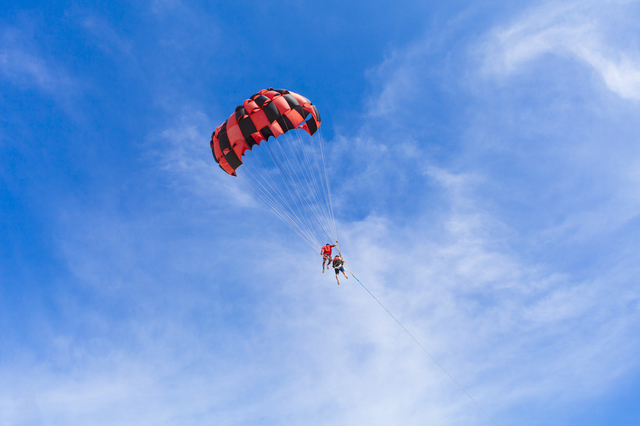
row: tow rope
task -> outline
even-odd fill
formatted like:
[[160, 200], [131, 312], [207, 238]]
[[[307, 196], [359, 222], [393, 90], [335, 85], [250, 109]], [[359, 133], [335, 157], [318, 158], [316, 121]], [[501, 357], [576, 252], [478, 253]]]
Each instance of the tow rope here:
[[[344, 261], [344, 265], [352, 276], [362, 287], [391, 317], [420, 347], [442, 370], [468, 397], [496, 426], [498, 426], [496, 422], [489, 415], [475, 400], [453, 377], [427, 350], [402, 324], [375, 296], [353, 273]], [[337, 240], [336, 245], [341, 258], [342, 258]]]

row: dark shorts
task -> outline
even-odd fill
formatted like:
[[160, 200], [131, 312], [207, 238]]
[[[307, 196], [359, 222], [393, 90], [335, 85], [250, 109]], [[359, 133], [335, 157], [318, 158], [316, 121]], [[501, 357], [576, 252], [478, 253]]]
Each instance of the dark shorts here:
[[343, 266], [341, 265], [340, 267], [336, 268], [334, 268], [335, 270], [336, 275], [338, 275], [340, 271], [344, 273], [345, 271]]

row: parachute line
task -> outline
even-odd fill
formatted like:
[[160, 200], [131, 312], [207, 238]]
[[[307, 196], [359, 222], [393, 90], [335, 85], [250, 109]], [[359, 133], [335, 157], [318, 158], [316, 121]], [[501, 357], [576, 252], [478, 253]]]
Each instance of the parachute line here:
[[276, 216], [284, 222], [314, 249], [316, 248], [318, 244], [317, 239], [313, 238], [311, 235], [298, 225], [296, 220], [293, 220], [286, 210], [282, 209], [277, 204], [270, 202], [268, 197], [261, 193], [245, 181], [241, 179], [240, 182], [255, 196], [272, 210]]
[[[292, 129], [277, 138], [271, 138], [261, 144], [261, 149], [248, 150], [242, 166], [238, 171], [238, 179], [257, 199], [268, 207], [275, 215], [313, 247], [314, 252], [324, 244], [325, 237], [332, 241], [337, 240], [337, 235], [332, 202], [330, 196], [328, 176], [320, 132], [313, 136], [299, 129]], [[308, 139], [302, 140], [305, 133]]]
[[[271, 156], [275, 160], [275, 164], [280, 168], [281, 173], [287, 177], [293, 186], [296, 195], [305, 213], [308, 211], [313, 215], [325, 235], [330, 238], [325, 229], [323, 228], [321, 223], [316, 214], [303, 195], [293, 176], [298, 177], [290, 163], [289, 156], [283, 155], [284, 157], [293, 171], [291, 173], [275, 154]], [[270, 143], [274, 143], [282, 152], [282, 148], [277, 138]], [[267, 151], [272, 152], [272, 150], [268, 142], [266, 145]], [[308, 220], [311, 221], [310, 217], [307, 215]]]
[[[310, 187], [308, 192], [314, 197], [314, 202], [318, 210], [318, 217], [322, 219], [323, 222], [322, 227], [326, 230], [333, 231], [327, 209], [328, 203], [324, 195], [323, 186], [319, 179], [322, 176], [316, 160], [316, 167], [314, 168], [307, 149], [302, 142], [298, 133], [297, 138], [292, 137], [288, 138], [288, 142], [298, 150], [300, 151], [299, 157], [304, 159], [304, 163], [306, 167], [305, 173], [308, 178], [308, 182], [310, 186], [313, 185], [313, 188]], [[315, 151], [312, 137], [310, 147]], [[317, 155], [312, 156], [317, 160]]]
[[[295, 194], [301, 205], [305, 213], [309, 212], [313, 215], [325, 234], [326, 232], [322, 226], [322, 225], [312, 209], [307, 202], [295, 181], [292, 175], [289, 171], [280, 160], [277, 156], [274, 155], [276, 162], [280, 169], [289, 179], [293, 186], [295, 190]], [[278, 139], [275, 140], [277, 146], [281, 149]], [[307, 214], [307, 218], [309, 222], [311, 222], [311, 218]], [[285, 157], [289, 163], [289, 159], [286, 155]], [[270, 150], [270, 148], [267, 144], [267, 150]]]
[[[324, 141], [320, 127], [317, 131], [318, 135], [318, 144], [320, 148], [321, 155], [322, 161], [322, 169], [324, 177], [324, 183], [323, 187], [326, 191], [326, 196], [329, 204], [328, 211], [331, 223], [333, 226], [333, 233], [337, 241], [337, 232], [333, 207], [328, 176], [323, 145], [324, 145]], [[316, 158], [317, 162], [317, 155], [313, 157]], [[314, 152], [315, 150], [315, 143], [314, 146]], [[320, 169], [320, 166], [317, 167]], [[322, 174], [321, 177], [322, 180]]]
[[[286, 139], [296, 159], [300, 164], [305, 166], [301, 171], [308, 186], [313, 186], [313, 188], [310, 187], [308, 191], [304, 188], [306, 193], [311, 195], [314, 199], [314, 205], [321, 209], [322, 205], [319, 198], [320, 192], [315, 177], [315, 173], [312, 171], [310, 162], [308, 158], [307, 153], [303, 146], [300, 146], [295, 138], [287, 137]], [[322, 214], [317, 215], [325, 222], [321, 225], [324, 229], [327, 224], [325, 219]], [[299, 181], [302, 181], [302, 175], [301, 177]], [[288, 132], [286, 136], [290, 136]]]
[[[287, 185], [287, 189], [290, 194], [292, 198], [294, 203], [296, 203], [296, 208], [303, 214], [301, 222], [309, 229], [311, 229], [311, 220], [308, 213], [304, 208], [304, 205], [298, 194], [299, 191], [295, 187], [295, 183], [289, 176], [292, 185]], [[267, 147], [267, 151], [271, 157], [273, 161], [278, 167], [281, 174], [284, 175], [283, 171], [286, 171], [283, 166], [272, 151], [270, 147]]]
[[[320, 198], [324, 201], [324, 191], [320, 189], [322, 185], [318, 181], [318, 177], [321, 176], [320, 173], [313, 173], [313, 168], [307, 152], [308, 151], [301, 142], [298, 134], [298, 139], [291, 138], [291, 144], [295, 144], [297, 148], [301, 151], [305, 161], [305, 165], [308, 167], [309, 182], [314, 185], [314, 191], [312, 191], [315, 197], [319, 209], [323, 210], [322, 207], [327, 207], [325, 202], [320, 202]], [[328, 229], [332, 229], [328, 221], [328, 217], [325, 211], [321, 211], [320, 217], [323, 217], [324, 220], [323, 229], [326, 225]], [[312, 140], [310, 146], [314, 151], [315, 155], [315, 148]], [[313, 157], [317, 159], [316, 155]], [[317, 167], [317, 160], [316, 165]]]
[[[261, 167], [255, 167], [256, 173], [252, 173], [252, 168], [246, 168], [242, 171], [249, 174], [256, 186], [254, 187], [243, 179], [244, 174], [240, 176], [240, 181], [278, 216], [282, 220], [306, 240], [312, 246], [317, 246], [318, 240], [309, 233], [305, 227], [299, 225], [303, 222], [281, 192], [276, 189], [277, 185], [266, 167], [262, 163], [258, 155], [256, 158]], [[255, 175], [259, 174], [264, 181], [264, 183]], [[267, 189], [266, 184], [271, 190]]]

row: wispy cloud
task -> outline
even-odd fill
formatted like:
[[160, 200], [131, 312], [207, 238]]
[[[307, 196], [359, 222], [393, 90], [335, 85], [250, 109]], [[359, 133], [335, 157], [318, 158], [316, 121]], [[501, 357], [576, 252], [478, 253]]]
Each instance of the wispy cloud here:
[[77, 82], [64, 68], [45, 56], [29, 39], [28, 35], [17, 29], [10, 28], [4, 30], [0, 36], [0, 75], [7, 81], [19, 87], [41, 90], [51, 95], [65, 96], [78, 90]]
[[615, 22], [610, 19], [612, 14], [624, 19], [624, 14], [634, 11], [633, 2], [580, 2], [565, 4], [551, 3], [540, 7], [527, 10], [521, 18], [509, 25], [495, 30], [485, 45], [487, 53], [485, 70], [492, 73], [509, 74], [516, 72], [525, 64], [548, 54], [574, 59], [586, 64], [599, 74], [608, 88], [622, 98], [634, 100], [640, 99], [640, 52], [635, 45], [630, 50], [628, 40], [624, 37], [619, 37]]
[[[597, 36], [611, 27], [588, 25], [587, 18], [559, 26], [554, 23], [576, 6], [554, 8], [549, 7], [508, 26], [514, 33], [499, 46], [514, 46], [509, 61], [497, 62], [491, 49], [483, 65], [498, 63], [498, 68], [477, 68], [475, 42], [453, 56], [438, 50], [440, 44], [422, 40], [394, 54], [370, 74], [376, 88], [370, 102], [369, 114], [355, 138], [336, 137], [331, 163], [334, 176], [344, 174], [335, 193], [338, 209], [349, 209], [356, 202], [373, 207], [365, 218], [340, 222], [344, 252], [354, 273], [382, 300], [490, 412], [528, 424], [516, 414], [561, 402], [576, 403], [610, 391], [622, 375], [639, 367], [635, 361], [638, 293], [631, 285], [635, 271], [624, 270], [630, 252], [619, 250], [620, 262], [585, 270], [538, 253], [571, 250], [587, 259], [594, 253], [580, 248], [608, 239], [638, 213], [635, 165], [640, 157], [633, 147], [633, 124], [621, 127], [613, 151], [607, 134], [594, 132], [587, 141], [567, 135], [565, 130], [584, 124], [573, 114], [553, 114], [557, 104], [531, 111], [511, 94], [523, 93], [518, 80], [505, 87], [487, 80], [481, 72], [526, 74], [527, 65], [544, 53], [571, 54], [600, 72], [587, 55], [597, 51]], [[487, 418], [475, 417], [474, 407], [357, 285], [353, 293], [323, 317], [324, 307], [307, 305], [289, 320], [319, 327], [308, 316], [323, 323], [323, 340], [341, 343], [324, 349], [345, 354], [340, 363], [324, 363], [316, 358], [305, 375], [338, 407], [331, 390], [336, 382], [352, 396], [350, 406], [337, 409], [335, 424], [366, 418], [371, 406], [379, 407], [379, 422], [407, 423], [432, 418], [452, 424], [482, 424]], [[278, 389], [287, 394], [292, 389], [301, 396], [300, 406], [319, 409], [322, 399], [298, 388], [294, 381], [283, 380]], [[624, 99], [634, 98], [633, 77], [622, 86], [611, 84], [602, 73], [609, 88]], [[613, 99], [586, 99], [584, 109], [605, 102], [624, 115], [632, 113]], [[565, 96], [542, 82], [530, 90], [550, 97]], [[610, 126], [616, 120], [605, 114], [595, 116], [595, 126]], [[296, 275], [307, 278], [304, 268], [314, 266], [298, 256]], [[602, 57], [633, 57], [635, 51], [621, 48]], [[438, 113], [445, 107], [456, 111], [455, 118], [439, 122]], [[438, 155], [443, 143], [455, 154], [454, 160]], [[502, 27], [488, 31], [487, 40], [506, 34]], [[510, 205], [515, 198], [530, 214], [525, 216]], [[310, 293], [296, 293], [295, 303], [306, 304]], [[397, 397], [375, 390], [384, 381]], [[541, 196], [551, 190], [567, 204]], [[594, 203], [594, 192], [607, 197], [607, 204]], [[586, 53], [577, 47], [584, 36], [589, 40]], [[375, 378], [363, 379], [364, 371], [379, 371]], [[331, 320], [344, 314], [349, 326]], [[314, 344], [302, 338], [298, 349]], [[549, 221], [535, 218], [543, 210]], [[532, 45], [522, 41], [533, 32]], [[517, 144], [526, 135], [530, 144]], [[595, 178], [575, 180], [588, 173]], [[514, 173], [509, 164], [523, 168]], [[440, 407], [423, 406], [427, 400]], [[594, 18], [594, 9], [583, 13]]]
[[[438, 52], [422, 46], [399, 52], [378, 71], [379, 98], [372, 98], [370, 115], [357, 138], [333, 140], [334, 175], [343, 172], [351, 178], [337, 183], [336, 202], [343, 210], [356, 200], [385, 199], [404, 208], [440, 204], [411, 214], [410, 226], [394, 215], [393, 207], [376, 208], [365, 219], [340, 222], [342, 246], [353, 271], [472, 393], [493, 415], [517, 418], [516, 413], [561, 401], [574, 403], [610, 390], [624, 373], [637, 368], [632, 356], [639, 343], [629, 337], [638, 321], [636, 292], [626, 285], [630, 272], [616, 278], [610, 269], [600, 269], [588, 280], [580, 270], [561, 268], [522, 249], [522, 240], [531, 237], [549, 250], [569, 233], [582, 242], [594, 242], [591, 226], [552, 231], [539, 223], [524, 232], [513, 225], [511, 210], [498, 207], [515, 190], [524, 198], [535, 195], [542, 187], [509, 185], [507, 192], [497, 195], [486, 190], [507, 177], [489, 172], [482, 162], [486, 151], [506, 162], [517, 160], [521, 153], [516, 146], [496, 152], [496, 144], [482, 145], [474, 136], [493, 138], [491, 122], [511, 122], [503, 108], [472, 110], [479, 105], [468, 90], [470, 69], [461, 71], [464, 81], [451, 86], [456, 76], [433, 69], [428, 80], [416, 81], [421, 69]], [[391, 422], [409, 423], [431, 418], [453, 424], [482, 424], [486, 421], [466, 398], [352, 280], [343, 283], [352, 293], [342, 301], [320, 289], [328, 283], [309, 279], [307, 268], [315, 267], [306, 257], [284, 251], [298, 280], [291, 280], [287, 295], [300, 309], [289, 311], [288, 322], [306, 324], [320, 340], [297, 336], [292, 348], [298, 355], [311, 345], [329, 357], [340, 352], [340, 363], [313, 357], [302, 375], [304, 383], [314, 383], [314, 391], [299, 386], [283, 368], [284, 379], [275, 387], [277, 393], [298, 395], [295, 406], [317, 413], [325, 404], [334, 407], [334, 425], [360, 421], [383, 424]], [[445, 74], [450, 90], [467, 100], [469, 107], [460, 115], [471, 119], [467, 122], [456, 121], [457, 154], [463, 161], [439, 162], [422, 134], [431, 126], [428, 117], [418, 126], [405, 111], [406, 101], [416, 103]], [[621, 203], [633, 185], [626, 174], [616, 175], [608, 165], [603, 165], [598, 172], [609, 176], [606, 192], [618, 187]], [[564, 146], [548, 155], [578, 171], [586, 167], [585, 156], [565, 158], [563, 153], [578, 141], [565, 138]], [[560, 216], [580, 216], [592, 206], [587, 198], [567, 212], [551, 208], [553, 203], [541, 206]], [[613, 205], [593, 217], [593, 228], [617, 216]], [[180, 149], [171, 163], [187, 165], [192, 155]], [[342, 406], [333, 391], [337, 387], [351, 396], [349, 406]], [[548, 179], [546, 171], [534, 169], [528, 178]], [[377, 133], [381, 121], [384, 128], [403, 129], [400, 133]], [[284, 412], [280, 403], [269, 414], [282, 419]], [[447, 66], [456, 72], [471, 61]], [[620, 286], [620, 293], [611, 293], [612, 280]], [[593, 147], [597, 153], [603, 141], [594, 138]], [[260, 410], [271, 404], [270, 400], [261, 399]], [[299, 410], [287, 411], [292, 418], [301, 415]], [[348, 149], [350, 165], [341, 162]], [[590, 192], [588, 184], [580, 189], [582, 196]], [[263, 318], [272, 325], [284, 319]], [[607, 349], [613, 344], [619, 349], [614, 355]], [[393, 396], [379, 388], [383, 385], [393, 391]], [[402, 168], [408, 155], [412, 164]], [[511, 136], [523, 129], [508, 129]], [[567, 392], [578, 385], [580, 392]], [[482, 84], [481, 76], [471, 84]], [[412, 91], [399, 89], [410, 84]]]
[[[370, 102], [371, 119], [364, 124], [365, 134], [349, 145], [357, 157], [372, 160], [356, 191], [383, 197], [375, 191], [404, 176], [413, 189], [409, 203], [391, 197], [395, 203], [424, 206], [424, 213], [415, 215], [410, 227], [391, 225], [380, 242], [367, 238], [355, 251], [357, 256], [371, 252], [361, 270], [376, 272], [367, 277], [377, 293], [396, 304], [407, 317], [424, 322], [415, 328], [425, 330], [445, 325], [447, 338], [435, 340], [434, 347], [450, 349], [446, 356], [466, 360], [456, 365], [459, 372], [475, 365], [480, 388], [506, 391], [487, 398], [501, 405], [504, 415], [521, 404], [550, 403], [550, 397], [577, 401], [614, 389], [621, 374], [639, 368], [632, 355], [640, 343], [633, 335], [639, 317], [635, 308], [640, 295], [632, 285], [636, 272], [627, 243], [616, 247], [620, 229], [638, 230], [634, 224], [640, 211], [637, 195], [637, 123], [631, 118], [638, 110], [626, 100], [637, 100], [637, 49], [624, 42], [638, 32], [634, 27], [617, 25], [634, 9], [632, 3], [613, 3], [605, 14], [598, 5], [554, 4], [523, 12], [522, 18], [489, 30], [482, 50], [473, 41], [457, 52], [440, 52], [437, 35], [396, 52], [370, 74], [378, 87]], [[531, 78], [485, 79], [489, 75], [526, 76], [545, 65], [545, 53], [570, 58], [597, 71], [609, 89], [623, 99], [615, 99], [593, 90], [591, 81], [576, 81], [559, 89], [566, 76], [539, 75], [535, 82]], [[618, 260], [591, 267], [585, 259], [609, 255], [614, 249]], [[406, 169], [420, 169], [431, 183], [429, 192], [424, 182]], [[567, 394], [568, 383], [582, 385], [580, 393]], [[453, 158], [442, 157], [438, 144], [445, 144]], [[478, 69], [474, 64], [479, 51], [484, 59]], [[387, 224], [399, 219], [382, 213]], [[615, 355], [608, 352], [611, 345], [621, 349]], [[441, 120], [443, 109], [455, 112]], [[402, 164], [398, 152], [409, 152]], [[357, 232], [349, 233], [351, 242], [358, 239]]]
[[113, 55], [122, 55], [131, 56], [133, 51], [133, 43], [128, 39], [117, 31], [106, 19], [87, 10], [75, 7], [65, 12], [66, 16], [76, 20], [83, 29], [89, 34], [92, 41], [102, 50]]
[[[430, 39], [401, 49], [369, 74], [375, 82], [368, 110], [353, 137], [340, 134], [329, 144], [342, 250], [352, 271], [500, 424], [538, 425], [563, 416], [560, 404], [587, 405], [591, 399], [615, 389], [620, 376], [637, 370], [640, 295], [636, 287], [637, 268], [628, 266], [637, 259], [638, 168], [637, 125], [628, 119], [636, 113], [614, 85], [606, 84], [620, 97], [595, 94], [581, 81], [558, 92], [547, 74], [533, 86], [514, 77], [497, 82], [486, 75], [526, 75], [545, 52], [579, 58], [578, 64], [599, 69], [577, 53], [577, 39], [608, 29], [595, 18], [568, 22], [550, 7], [485, 32], [499, 49], [483, 51], [485, 61], [478, 67], [475, 41], [452, 52]], [[80, 206], [60, 213], [56, 236], [69, 271], [68, 284], [55, 290], [56, 307], [66, 315], [54, 326], [41, 328], [38, 338], [49, 355], [41, 360], [30, 351], [0, 372], [11, 380], [0, 382], [0, 423], [51, 421], [67, 424], [413, 424], [486, 425], [489, 421], [352, 278], [337, 286], [331, 273], [320, 274], [320, 259], [299, 248], [304, 245], [216, 168], [207, 141], [216, 123], [195, 107], [176, 108], [176, 120], [148, 136], [143, 144], [151, 170], [141, 178], [168, 183], [147, 197], [165, 197], [165, 204], [140, 201], [135, 212]], [[618, 57], [635, 57], [633, 49], [621, 49], [618, 56], [608, 51], [601, 56], [619, 67]], [[566, 95], [590, 95], [566, 106]], [[621, 245], [617, 232], [631, 235]], [[598, 37], [586, 49], [593, 54]], [[635, 87], [625, 79], [627, 94]], [[557, 37], [574, 41], [557, 44]]]
[[188, 197], [195, 195], [204, 200], [210, 200], [212, 205], [219, 206], [229, 203], [245, 206], [256, 206], [256, 202], [238, 182], [236, 178], [229, 176], [220, 169], [215, 162], [209, 146], [209, 138], [215, 127], [210, 118], [200, 111], [190, 109], [176, 112], [177, 117], [176, 122], [156, 134], [150, 135], [145, 143], [149, 157], [157, 161], [167, 173], [173, 187], [180, 190]]

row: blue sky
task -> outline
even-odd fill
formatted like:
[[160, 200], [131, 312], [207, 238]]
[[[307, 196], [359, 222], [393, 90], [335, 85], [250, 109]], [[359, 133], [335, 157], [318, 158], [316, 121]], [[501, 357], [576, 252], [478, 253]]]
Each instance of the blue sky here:
[[353, 279], [337, 287], [331, 274], [320, 274], [320, 256], [217, 167], [208, 148], [211, 132], [247, 97], [265, 87], [283, 87], [308, 96], [320, 110], [341, 247], [351, 269], [500, 425], [637, 425], [640, 421], [640, 291], [637, 278], [640, 271], [640, 58], [638, 1], [524, 2], [378, 2], [156, 2], [13, 2], [1, 5], [0, 26], [0, 425], [390, 425], [485, 425], [492, 424]]

